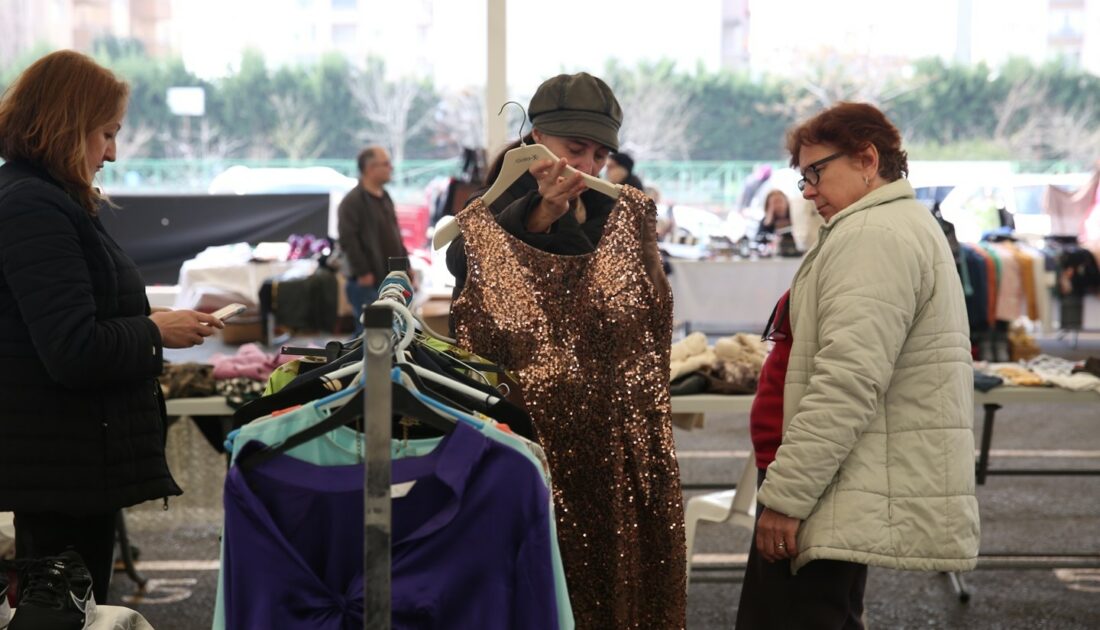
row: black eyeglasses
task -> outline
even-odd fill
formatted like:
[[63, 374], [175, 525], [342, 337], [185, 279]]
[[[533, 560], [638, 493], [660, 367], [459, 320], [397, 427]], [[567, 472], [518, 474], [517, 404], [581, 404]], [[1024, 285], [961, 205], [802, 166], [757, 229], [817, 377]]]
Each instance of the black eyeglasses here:
[[816, 187], [820, 180], [820, 167], [829, 162], [839, 157], [843, 156], [845, 152], [841, 151], [828, 156], [812, 163], [805, 168], [802, 172], [803, 177], [797, 182], [798, 191], [803, 191], [807, 183]]

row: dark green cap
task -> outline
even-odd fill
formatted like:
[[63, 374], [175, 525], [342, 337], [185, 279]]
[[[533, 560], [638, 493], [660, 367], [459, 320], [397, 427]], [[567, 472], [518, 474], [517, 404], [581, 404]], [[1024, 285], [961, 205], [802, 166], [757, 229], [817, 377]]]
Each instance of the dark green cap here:
[[549, 79], [541, 84], [532, 98], [528, 108], [528, 114], [534, 128], [551, 135], [566, 137], [579, 137], [597, 142], [614, 150], [619, 149], [618, 131], [621, 125], [623, 116], [621, 108], [611, 89], [603, 80], [584, 72], [571, 75], [562, 74]]

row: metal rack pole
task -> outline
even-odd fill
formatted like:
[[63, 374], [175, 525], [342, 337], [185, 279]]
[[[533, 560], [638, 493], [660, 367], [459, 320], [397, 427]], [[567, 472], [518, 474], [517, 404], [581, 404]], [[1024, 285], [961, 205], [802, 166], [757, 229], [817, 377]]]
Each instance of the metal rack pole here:
[[389, 630], [391, 626], [391, 459], [390, 454], [392, 393], [389, 374], [392, 366], [392, 333], [393, 311], [387, 307], [370, 306], [364, 310], [364, 419], [365, 442], [364, 489], [364, 629], [369, 630]]

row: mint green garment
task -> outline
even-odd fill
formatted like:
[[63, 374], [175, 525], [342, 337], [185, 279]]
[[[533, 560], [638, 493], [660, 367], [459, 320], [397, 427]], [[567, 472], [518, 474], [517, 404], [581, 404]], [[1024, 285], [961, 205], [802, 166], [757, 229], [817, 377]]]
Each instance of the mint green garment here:
[[961, 256], [960, 260], [957, 266], [959, 270], [965, 296], [972, 296], [974, 291], [970, 278], [967, 264], [964, 256]]
[[[321, 409], [313, 402], [285, 414], [255, 420], [243, 426], [234, 441], [231, 459], [234, 463], [245, 443], [254, 440], [269, 445], [281, 443], [289, 437], [326, 419], [332, 411]], [[302, 461], [321, 466], [351, 465], [361, 462], [362, 441], [358, 432], [347, 427], [340, 427], [324, 435], [289, 450], [286, 454]], [[556, 520], [552, 503], [549, 510], [552, 562], [560, 630], [573, 630], [575, 625], [557, 539]], [[538, 446], [493, 427], [491, 423], [483, 423], [481, 431], [485, 436], [521, 452], [540, 472], [550, 489], [549, 469], [544, 465], [545, 457]], [[432, 452], [441, 442], [443, 437], [407, 440], [391, 439], [391, 460], [423, 456]], [[219, 570], [212, 630], [225, 630], [224, 589], [222, 574]]]
[[1001, 260], [1000, 255], [992, 245], [986, 242], [982, 242], [978, 244], [989, 254], [993, 261], [995, 269], [995, 283], [997, 283], [993, 286], [999, 290], [1001, 275]]

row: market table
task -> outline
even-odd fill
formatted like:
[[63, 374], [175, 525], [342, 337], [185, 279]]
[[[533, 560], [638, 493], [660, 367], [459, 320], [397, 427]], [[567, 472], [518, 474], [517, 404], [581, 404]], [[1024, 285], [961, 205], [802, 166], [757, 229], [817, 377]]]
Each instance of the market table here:
[[674, 295], [674, 320], [688, 333], [697, 330], [718, 334], [731, 334], [737, 332], [761, 332], [776, 302], [789, 287], [800, 264], [802, 258], [782, 258], [728, 260], [686, 260], [670, 259], [671, 272], [668, 277]]
[[[976, 462], [977, 482], [982, 485], [990, 475], [1054, 475], [1063, 476], [1100, 475], [1100, 469], [1055, 469], [1033, 468], [1020, 469], [1002, 468], [990, 468], [989, 463], [996, 412], [1007, 405], [1022, 404], [1096, 404], [1100, 420], [1100, 394], [1088, 391], [1079, 392], [1050, 387], [1016, 387], [1002, 386], [985, 393], [975, 391], [973, 402], [984, 410], [980, 445]], [[672, 413], [749, 413], [754, 396], [739, 395], [696, 394], [672, 397]], [[234, 409], [228, 405], [223, 397], [204, 397], [172, 399], [166, 400], [169, 416], [224, 416], [233, 414]]]

